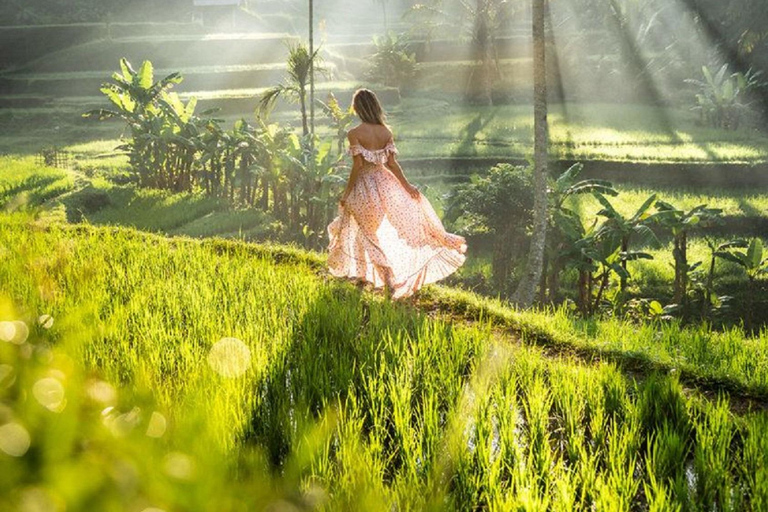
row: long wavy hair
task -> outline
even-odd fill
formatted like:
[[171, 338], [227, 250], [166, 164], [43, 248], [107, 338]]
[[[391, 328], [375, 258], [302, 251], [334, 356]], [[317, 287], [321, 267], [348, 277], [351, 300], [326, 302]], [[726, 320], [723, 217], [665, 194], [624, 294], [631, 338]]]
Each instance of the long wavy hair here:
[[374, 92], [366, 88], [360, 88], [354, 94], [352, 100], [354, 111], [363, 122], [371, 124], [385, 125], [386, 115], [377, 97]]

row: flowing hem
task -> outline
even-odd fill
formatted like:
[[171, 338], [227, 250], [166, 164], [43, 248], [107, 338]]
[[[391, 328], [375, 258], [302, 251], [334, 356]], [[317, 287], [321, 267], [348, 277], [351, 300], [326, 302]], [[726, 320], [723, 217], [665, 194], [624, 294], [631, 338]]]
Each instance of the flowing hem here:
[[[392, 291], [392, 298], [396, 299], [409, 297], [423, 286], [443, 279], [456, 271], [466, 260], [467, 245], [463, 242], [458, 248], [442, 247], [432, 255], [415, 271], [394, 284], [390, 284]], [[375, 263], [371, 260], [361, 259], [348, 253], [339, 247], [330, 252], [337, 251], [348, 258], [364, 265], [363, 275], [342, 270], [338, 270], [329, 265], [329, 271], [334, 277], [354, 279], [358, 279], [373, 284], [375, 289], [381, 288], [388, 284], [382, 276], [382, 284], [368, 278], [368, 270], [371, 266], [373, 271], [383, 276], [384, 274], [379, 268], [387, 268], [391, 272], [392, 266]], [[429, 268], [439, 262], [446, 266], [440, 273], [430, 275]], [[365, 238], [367, 242], [378, 248], [361, 229], [358, 233]]]

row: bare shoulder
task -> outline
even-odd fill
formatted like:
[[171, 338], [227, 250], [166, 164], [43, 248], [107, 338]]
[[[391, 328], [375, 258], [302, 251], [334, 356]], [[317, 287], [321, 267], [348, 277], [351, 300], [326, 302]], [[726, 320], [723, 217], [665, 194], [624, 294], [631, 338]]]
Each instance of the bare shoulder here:
[[363, 125], [358, 125], [348, 130], [347, 135], [347, 136], [350, 141], [357, 141], [359, 138], [362, 126]]
[[378, 125], [371, 127], [372, 132], [371, 134], [373, 139], [376, 141], [377, 145], [385, 144], [391, 140], [393, 140], [393, 134], [391, 130], [388, 126], [384, 125]]

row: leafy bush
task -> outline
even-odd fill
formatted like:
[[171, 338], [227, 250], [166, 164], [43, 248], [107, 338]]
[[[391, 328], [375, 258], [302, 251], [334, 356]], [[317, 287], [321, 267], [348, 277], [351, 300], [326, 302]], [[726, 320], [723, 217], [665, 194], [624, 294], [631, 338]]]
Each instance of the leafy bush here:
[[508, 281], [511, 276], [512, 261], [523, 254], [527, 246], [526, 233], [531, 223], [533, 206], [532, 181], [532, 172], [530, 167], [515, 166], [508, 164], [498, 164], [489, 170], [488, 175], [481, 178], [474, 175], [471, 183], [458, 186], [449, 197], [444, 220], [466, 235], [489, 235], [493, 241], [493, 253], [492, 268], [493, 278], [500, 290], [513, 289]]

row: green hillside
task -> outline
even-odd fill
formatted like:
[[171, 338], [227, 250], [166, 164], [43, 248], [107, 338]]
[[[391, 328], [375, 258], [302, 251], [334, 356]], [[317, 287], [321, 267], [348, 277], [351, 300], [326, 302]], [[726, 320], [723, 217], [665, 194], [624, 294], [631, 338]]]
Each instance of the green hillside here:
[[[761, 510], [768, 492], [766, 456], [768, 362], [763, 351], [767, 338], [745, 339], [736, 331], [720, 334], [649, 324], [641, 330], [621, 321], [596, 323], [582, 329], [564, 313], [519, 313], [491, 301], [437, 287], [428, 289], [416, 310], [326, 276], [321, 256], [288, 248], [209, 239], [165, 238], [128, 229], [65, 224], [36, 220], [25, 213], [0, 216], [0, 287], [5, 303], [0, 334], [14, 343], [1, 343], [5, 410], [31, 439], [30, 449], [40, 454], [34, 485], [74, 510], [145, 503], [192, 510], [244, 510], [285, 499], [329, 509], [379, 510], [426, 508], [464, 510], [480, 506], [495, 509], [626, 510], [649, 502], [654, 510], [670, 510], [672, 504], [707, 507], [727, 503], [740, 510]], [[136, 481], [123, 493], [120, 480], [107, 474], [96, 483], [64, 494], [65, 483], [114, 460], [133, 466]], [[12, 469], [0, 477], [4, 508], [17, 502], [9, 492], [29, 476], [23, 459], [6, 458]], [[92, 378], [120, 394], [107, 411], [92, 407]], [[715, 398], [705, 392], [709, 380], [730, 382], [734, 395]], [[92, 460], [88, 443], [114, 445]], [[62, 387], [66, 404], [39, 390]], [[163, 462], [156, 465], [141, 463], [140, 448]], [[30, 328], [29, 338], [19, 344], [19, 320]], [[34, 388], [35, 402], [19, 400], [22, 392]], [[71, 432], [62, 426], [77, 423], [94, 427]], [[158, 418], [160, 414], [165, 434], [154, 437]], [[23, 378], [9, 382], [8, 371]]]

